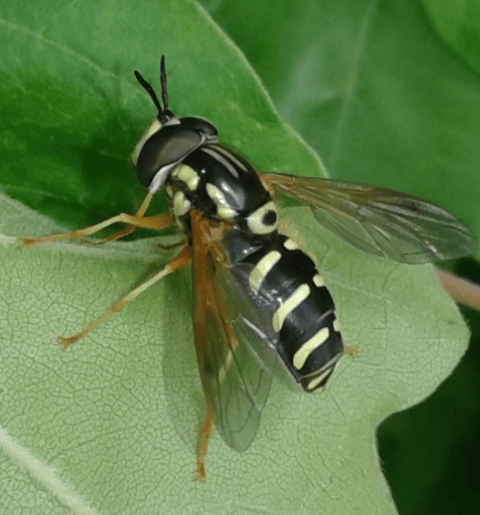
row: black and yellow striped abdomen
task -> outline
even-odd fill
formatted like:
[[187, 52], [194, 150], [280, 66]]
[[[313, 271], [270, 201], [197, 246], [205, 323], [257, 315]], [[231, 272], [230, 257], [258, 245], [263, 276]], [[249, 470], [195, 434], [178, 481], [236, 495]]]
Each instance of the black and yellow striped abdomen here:
[[278, 232], [278, 216], [275, 202], [261, 181], [255, 169], [245, 160], [230, 149], [214, 143], [200, 147], [194, 151], [172, 170], [165, 183], [165, 189], [178, 224], [189, 240], [191, 239], [190, 210], [195, 209], [201, 212], [203, 218], [228, 228], [220, 244], [226, 254], [230, 272], [239, 282], [239, 287], [247, 294], [260, 322], [258, 332], [266, 335], [266, 341], [280, 357], [292, 377], [307, 391], [312, 391], [324, 385], [345, 350], [335, 314], [334, 302], [313, 261], [295, 242]]
[[301, 250], [294, 241], [275, 231], [266, 237], [253, 236], [239, 231], [231, 231], [225, 237], [224, 246], [232, 272], [247, 291], [252, 302], [257, 309], [272, 345], [295, 380], [307, 391], [312, 391], [324, 385], [333, 371], [338, 359], [344, 354], [344, 347], [335, 313], [335, 304], [316, 267], [314, 261]]

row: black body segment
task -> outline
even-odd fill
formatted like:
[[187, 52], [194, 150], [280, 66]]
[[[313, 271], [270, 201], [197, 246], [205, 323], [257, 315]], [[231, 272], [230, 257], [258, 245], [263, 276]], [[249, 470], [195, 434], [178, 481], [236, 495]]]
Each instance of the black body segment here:
[[277, 209], [270, 194], [264, 186], [257, 172], [248, 161], [228, 148], [217, 143], [212, 143], [201, 146], [188, 154], [167, 176], [164, 186], [171, 208], [179, 226], [191, 244], [192, 236], [190, 213], [192, 209], [201, 212], [203, 219], [229, 226], [220, 244], [225, 252], [230, 271], [245, 289], [262, 322], [261, 332], [270, 335], [265, 344], [271, 346], [282, 360], [291, 376], [307, 391], [312, 391], [324, 385], [344, 351], [344, 347], [334, 312], [335, 306], [329, 291], [324, 284], [313, 260], [292, 241], [277, 231]]
[[[200, 180], [198, 186], [192, 196], [195, 208], [200, 210], [207, 217], [216, 218], [218, 205], [207, 191], [208, 184], [215, 186], [222, 195], [225, 201], [225, 205], [234, 211], [232, 219], [235, 219], [235, 223], [239, 223], [258, 207], [270, 199], [261, 182], [257, 173], [249, 163], [239, 156], [217, 144], [212, 144], [203, 147], [188, 156], [182, 163], [192, 168], [199, 174]], [[224, 219], [220, 215], [219, 219]]]
[[[172, 171], [166, 180], [165, 187], [172, 211], [178, 218], [183, 231], [189, 236], [190, 231], [188, 209], [177, 209], [182, 203], [177, 199], [184, 198], [190, 209], [195, 209], [201, 212], [205, 219], [228, 223], [238, 230], [250, 232], [249, 224], [250, 216], [272, 200], [270, 195], [265, 189], [255, 169], [242, 157], [230, 150], [218, 144], [209, 144], [201, 147], [189, 154], [176, 169]], [[277, 221], [276, 208], [272, 207], [265, 215], [267, 225], [274, 229]]]
[[258, 311], [265, 333], [269, 335], [269, 343], [279, 355], [291, 376], [307, 391], [312, 391], [324, 385], [345, 350], [335, 314], [335, 306], [331, 294], [324, 284], [313, 260], [297, 247], [293, 241], [276, 231], [267, 237], [252, 239], [248, 234], [237, 231], [231, 231], [226, 234], [223, 243], [232, 273], [249, 293], [251, 301]]

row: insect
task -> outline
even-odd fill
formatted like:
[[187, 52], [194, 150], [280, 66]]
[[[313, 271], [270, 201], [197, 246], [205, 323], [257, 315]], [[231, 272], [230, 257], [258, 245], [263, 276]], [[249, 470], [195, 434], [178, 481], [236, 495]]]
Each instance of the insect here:
[[[70, 337], [58, 338], [65, 348], [87, 334], [102, 322], [159, 280], [191, 263], [193, 290], [193, 329], [199, 373], [207, 408], [198, 450], [197, 479], [204, 479], [207, 445], [214, 423], [228, 445], [238, 451], [247, 449], [256, 434], [262, 409], [266, 402], [274, 369], [280, 366], [308, 393], [324, 386], [343, 353], [356, 354], [354, 348], [344, 346], [335, 311], [335, 304], [313, 260], [294, 241], [279, 230], [275, 195], [283, 195], [310, 206], [317, 221], [364, 251], [406, 263], [423, 263], [455, 258], [472, 253], [476, 246], [475, 238], [466, 225], [450, 212], [423, 199], [384, 188], [343, 181], [259, 172], [242, 156], [219, 142], [217, 129], [207, 120], [194, 117], [178, 118], [168, 107], [165, 59], [163, 55], [160, 62], [161, 104], [151, 85], [135, 70], [136, 79], [148, 93], [158, 113], [132, 154], [140, 182], [149, 190], [136, 215], [120, 214], [93, 226], [69, 233], [32, 238], [20, 237], [20, 248], [49, 241], [85, 238], [115, 223], [123, 223], [124, 227], [99, 243], [105, 243], [125, 236], [138, 228], [163, 229], [176, 223], [186, 242], [173, 259], [159, 272], [115, 304], [104, 314]], [[153, 195], [161, 190], [165, 192], [169, 205], [169, 213], [145, 217]]]

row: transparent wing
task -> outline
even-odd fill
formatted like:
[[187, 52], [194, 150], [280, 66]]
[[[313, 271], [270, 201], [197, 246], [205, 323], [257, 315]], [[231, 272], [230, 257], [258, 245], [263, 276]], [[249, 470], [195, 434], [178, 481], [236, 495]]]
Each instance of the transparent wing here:
[[311, 208], [317, 221], [355, 246], [369, 253], [386, 256], [397, 261], [407, 263], [419, 263], [452, 259], [472, 254], [477, 246], [474, 235], [461, 220], [444, 208], [417, 197], [393, 190], [358, 183], [316, 178], [308, 178], [290, 175], [273, 173], [261, 173], [262, 180], [276, 189], [281, 193], [306, 204]]
[[[193, 250], [193, 290], [194, 313], [193, 317], [195, 342], [199, 370], [203, 391], [217, 428], [228, 445], [240, 452], [248, 448], [254, 438], [260, 422], [260, 415], [268, 397], [274, 365], [277, 360], [270, 341], [270, 336], [263, 332], [255, 308], [250, 301], [246, 291], [230, 272], [227, 266], [222, 266], [215, 257], [211, 239], [207, 242], [205, 238], [205, 227], [209, 222], [197, 220], [192, 216]], [[221, 252], [219, 246], [216, 251]]]

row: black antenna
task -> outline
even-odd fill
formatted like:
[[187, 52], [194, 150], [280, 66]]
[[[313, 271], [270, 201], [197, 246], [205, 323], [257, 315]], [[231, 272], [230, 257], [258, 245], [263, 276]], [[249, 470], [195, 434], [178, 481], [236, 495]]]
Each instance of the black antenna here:
[[[161, 106], [159, 102], [158, 98], [155, 92], [152, 87], [143, 77], [137, 70], [134, 70], [134, 74], [136, 78], [141, 85], [149, 94], [160, 115], [162, 115], [164, 110]], [[162, 98], [164, 101], [165, 106], [166, 104], [166, 73], [165, 76], [165, 91], [162, 83]], [[162, 56], [163, 66], [165, 66], [164, 56]]]
[[164, 108], [164, 112], [168, 110], [167, 89], [167, 76], [165, 64], [165, 55], [162, 55], [160, 61], [160, 81], [162, 92], [162, 99]]

